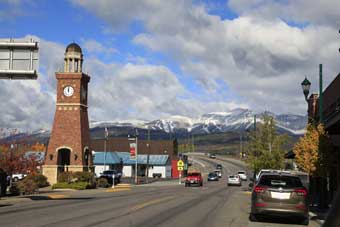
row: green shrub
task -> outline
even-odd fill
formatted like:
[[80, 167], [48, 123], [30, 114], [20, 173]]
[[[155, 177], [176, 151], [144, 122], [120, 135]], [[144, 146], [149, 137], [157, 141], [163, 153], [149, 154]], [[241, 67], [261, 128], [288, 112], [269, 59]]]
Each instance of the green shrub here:
[[100, 187], [105, 188], [109, 187], [109, 184], [106, 178], [101, 178], [97, 179], [97, 186]]
[[84, 182], [93, 183], [94, 181], [94, 174], [91, 172], [74, 172], [73, 175], [73, 177], [77, 179], [77, 182]]
[[52, 184], [52, 189], [72, 189], [79, 190], [92, 189], [96, 187], [96, 185], [95, 184], [91, 184], [86, 182], [78, 182], [70, 183], [64, 182], [60, 182], [53, 185]]
[[20, 195], [20, 191], [19, 188], [18, 188], [16, 183], [11, 183], [13, 184], [9, 187], [9, 191], [11, 195]]
[[72, 181], [73, 177], [73, 173], [71, 172], [61, 172], [63, 173], [59, 173], [58, 176], [58, 182], [60, 182], [60, 183], [64, 182], [68, 183]]
[[17, 187], [19, 190], [21, 194], [26, 194], [24, 195], [31, 194], [35, 193], [38, 189], [39, 188], [37, 183], [32, 179], [28, 178], [24, 178], [22, 181], [18, 182]]
[[29, 179], [33, 181], [37, 184], [39, 188], [49, 186], [49, 184], [47, 180], [47, 177], [41, 174], [29, 174], [29, 175], [25, 177], [25, 179]]

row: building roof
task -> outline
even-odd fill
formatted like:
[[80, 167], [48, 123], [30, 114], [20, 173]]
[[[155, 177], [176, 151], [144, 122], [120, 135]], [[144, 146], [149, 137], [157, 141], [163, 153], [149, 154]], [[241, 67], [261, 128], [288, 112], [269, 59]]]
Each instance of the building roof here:
[[[106, 164], [119, 164], [121, 161], [120, 157], [117, 154], [117, 152], [99, 152], [95, 152], [94, 157], [93, 163], [98, 165], [99, 164], [104, 164], [104, 159]], [[105, 153], [106, 153], [106, 161], [105, 158]]]
[[[135, 164], [135, 159], [131, 159], [130, 154], [129, 152], [108, 152], [110, 151], [106, 152], [106, 164], [118, 164], [122, 161], [124, 165], [131, 165]], [[169, 155], [152, 155], [140, 154], [142, 155], [138, 155], [137, 163], [140, 164], [147, 164], [147, 159], [149, 155], [149, 165], [166, 165], [169, 158]], [[99, 152], [95, 152], [94, 157], [94, 165], [104, 164], [104, 156], [105, 152], [101, 151]]]
[[74, 43], [69, 44], [66, 48], [66, 52], [77, 52], [82, 53], [82, 49], [81, 48], [78, 44], [73, 42]]

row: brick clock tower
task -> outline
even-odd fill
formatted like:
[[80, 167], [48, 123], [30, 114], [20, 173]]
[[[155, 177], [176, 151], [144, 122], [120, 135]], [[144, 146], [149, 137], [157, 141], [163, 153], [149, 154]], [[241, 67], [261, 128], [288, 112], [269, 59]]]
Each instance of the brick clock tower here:
[[67, 171], [88, 171], [92, 169], [92, 154], [90, 151], [90, 140], [88, 114], [87, 110], [88, 84], [91, 78], [82, 72], [83, 55], [80, 47], [77, 43], [72, 43], [66, 47], [64, 62], [64, 71], [56, 73], [57, 85], [57, 95], [55, 116], [51, 135], [43, 168], [43, 174], [47, 177], [49, 182], [53, 184], [57, 182], [58, 174]]

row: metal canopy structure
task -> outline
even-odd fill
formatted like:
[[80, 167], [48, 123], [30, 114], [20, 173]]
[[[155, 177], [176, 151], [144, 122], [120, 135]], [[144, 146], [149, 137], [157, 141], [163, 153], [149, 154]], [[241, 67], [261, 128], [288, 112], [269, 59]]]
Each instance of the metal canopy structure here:
[[20, 39], [0, 39], [0, 79], [20, 80], [27, 79], [37, 79], [38, 75], [37, 73], [39, 64], [39, 58], [38, 53], [39, 47], [38, 42], [32, 39], [28, 40]]

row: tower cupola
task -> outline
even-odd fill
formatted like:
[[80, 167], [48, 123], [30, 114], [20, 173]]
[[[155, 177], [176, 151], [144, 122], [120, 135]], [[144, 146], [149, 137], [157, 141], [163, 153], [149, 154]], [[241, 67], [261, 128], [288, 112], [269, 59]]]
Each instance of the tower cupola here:
[[78, 73], [82, 72], [83, 56], [81, 48], [78, 44], [74, 43], [72, 43], [68, 45], [65, 52], [64, 63], [64, 72], [77, 73]]

